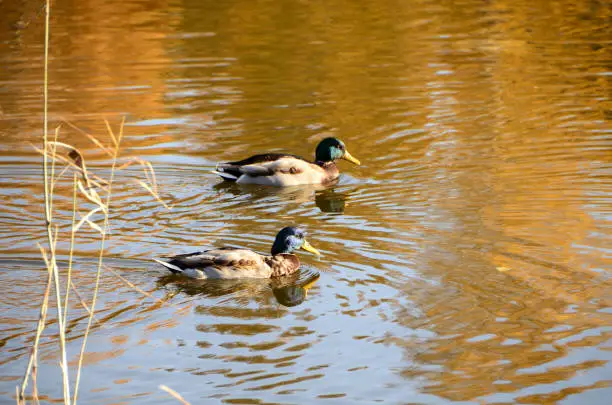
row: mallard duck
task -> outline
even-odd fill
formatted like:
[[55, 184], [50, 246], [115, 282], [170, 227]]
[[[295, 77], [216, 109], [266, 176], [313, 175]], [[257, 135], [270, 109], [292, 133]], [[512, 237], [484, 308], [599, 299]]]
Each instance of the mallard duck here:
[[339, 171], [334, 161], [338, 159], [344, 159], [360, 166], [360, 161], [352, 156], [346, 148], [343, 142], [336, 138], [329, 137], [322, 140], [318, 145], [315, 152], [315, 162], [311, 162], [296, 155], [281, 153], [268, 153], [255, 155], [243, 160], [218, 164], [214, 172], [225, 180], [245, 184], [255, 184], [275, 186], [292, 186], [306, 184], [327, 184], [338, 178]]
[[246, 249], [228, 248], [228, 247], [166, 257], [168, 261], [153, 259], [174, 273], [197, 279], [224, 279], [247, 278], [273, 278], [291, 274], [297, 272], [300, 266], [300, 262], [297, 256], [291, 253], [295, 250], [302, 249], [320, 255], [319, 251], [310, 245], [306, 240], [304, 231], [295, 227], [285, 227], [278, 233], [272, 246], [270, 257]]

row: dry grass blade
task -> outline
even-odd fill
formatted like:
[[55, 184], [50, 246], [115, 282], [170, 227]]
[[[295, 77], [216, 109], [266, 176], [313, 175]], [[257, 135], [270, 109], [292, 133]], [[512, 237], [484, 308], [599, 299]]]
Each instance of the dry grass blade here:
[[136, 163], [141, 165], [148, 184], [140, 180], [134, 181], [148, 192], [160, 203], [167, 209], [171, 211], [172, 207], [168, 205], [163, 201], [159, 195], [156, 176], [155, 171], [151, 163], [142, 159], [133, 156], [130, 160], [118, 168], [117, 170], [122, 170], [127, 168]]
[[70, 285], [77, 298], [78, 298], [83, 308], [87, 311], [88, 315], [93, 317], [97, 324], [98, 323], [101, 327], [103, 323], [99, 321], [94, 315], [78, 291], [75, 284], [71, 281]]
[[98, 194], [94, 189], [89, 189], [91, 190], [87, 191], [80, 180], [78, 180], [78, 187], [82, 194], [91, 202], [95, 204], [106, 214], [108, 214], [108, 208], [106, 204], [102, 202], [101, 198]]
[[96, 146], [107, 154], [112, 158], [113, 154], [112, 149], [109, 148], [105, 146], [96, 138], [92, 135], [81, 129], [67, 120], [62, 118], [62, 122], [66, 123], [67, 125], [84, 135], [93, 142]]
[[[90, 211], [83, 217], [81, 219], [76, 225], [73, 225], [73, 232], [77, 232], [84, 223], [87, 222], [91, 225], [91, 221], [89, 219], [92, 215], [103, 210], [100, 206]], [[98, 227], [100, 226], [95, 225], [94, 229], [99, 230], [97, 231], [101, 232], [101, 229]]]
[[[79, 166], [78, 166], [72, 161], [66, 158], [59, 154], [51, 155], [48, 153], [46, 153], [41, 149], [33, 145], [31, 145], [37, 152], [44, 156], [50, 157], [61, 161], [65, 163], [69, 166], [76, 170], [83, 175], [87, 176], [85, 182], [91, 186], [89, 187], [95, 187], [106, 191], [106, 186], [107, 182], [103, 179], [95, 175], [91, 175], [86, 172]], [[77, 150], [71, 146], [60, 142], [60, 144], [65, 145], [71, 149], [71, 150]]]
[[[62, 370], [64, 394], [64, 404], [70, 404], [70, 391], [68, 375], [68, 365], [66, 349], [66, 339], [64, 318], [62, 314], [62, 308], [60, 284], [59, 271], [56, 259], [56, 251], [58, 230], [58, 226], [56, 224], [51, 247], [51, 255], [50, 264], [53, 276], [56, 295], [57, 319], [59, 332], [60, 354], [61, 355], [60, 368]], [[49, 232], [51, 226], [50, 222], [48, 222], [47, 227]]]
[[[49, 202], [50, 204], [50, 208], [49, 210], [52, 214], [53, 210], [53, 198], [55, 187], [55, 177], [56, 159], [52, 159], [51, 175], [50, 182], [50, 193], [51, 197]], [[55, 129], [54, 137], [54, 141], [50, 142], [51, 146], [53, 147], [52, 151], [52, 155], [56, 155], [57, 147], [57, 139], [59, 134], [60, 126]]]
[[[104, 224], [102, 230], [102, 237], [101, 237], [93, 296], [91, 304], [91, 312], [88, 318], [87, 326], [84, 334], [78, 361], [77, 372], [74, 393], [74, 403], [77, 404], [79, 386], [84, 356], [88, 337], [90, 332], [98, 296], [102, 268], [105, 249], [106, 238], [109, 227], [109, 214], [112, 192], [112, 187], [116, 170], [117, 163], [125, 119], [122, 119], [120, 134], [116, 140], [107, 120], [106, 122], [109, 132], [116, 143], [113, 153], [111, 170], [106, 197], [106, 201], [103, 205], [104, 214]], [[80, 183], [79, 187], [83, 187]]]
[[61, 171], [55, 178], [53, 181], [55, 181], [57, 183], [58, 180], [62, 178], [63, 175], [68, 171], [69, 167], [70, 166], [64, 166], [64, 167]]
[[120, 126], [120, 131], [118, 140], [117, 144], [117, 146], [122, 139], [123, 137], [123, 135], [125, 124], [126, 117], [124, 116], [123, 115], [122, 120]]
[[128, 161], [118, 168], [118, 170], [122, 170], [136, 163], [140, 164], [143, 168], [143, 171], [145, 175], [147, 182], [151, 183], [152, 188], [157, 194], [157, 183], [156, 178], [155, 171], [151, 163], [147, 161], [137, 157], [131, 157]]
[[88, 188], [91, 188], [91, 183], [89, 179], [88, 174], [83, 156], [80, 151], [74, 148], [73, 147], [68, 156], [73, 160], [75, 165], [81, 169], [82, 176], [84, 181]]
[[[48, 276], [30, 356], [21, 386], [16, 387], [16, 402], [25, 404], [25, 393], [31, 377], [33, 400], [38, 404], [38, 391], [36, 386], [38, 357], [41, 336], [46, 326], [51, 290], [54, 286], [57, 309], [57, 325], [59, 333], [59, 350], [63, 397], [64, 404], [77, 403], [78, 391], [87, 339], [93, 321], [99, 322], [94, 316], [99, 291], [101, 270], [105, 251], [105, 242], [109, 232], [109, 213], [113, 183], [125, 122], [123, 117], [118, 135], [114, 134], [109, 122], [104, 120], [115, 149], [109, 148], [89, 134], [84, 133], [97, 147], [113, 158], [109, 182], [88, 172], [83, 155], [79, 150], [72, 146], [58, 141], [60, 126], [55, 129], [55, 138], [49, 141], [48, 127], [49, 87], [49, 74], [50, 0], [45, 0], [44, 59], [43, 104], [43, 126], [42, 149], [32, 145], [36, 151], [42, 154], [42, 173], [44, 189], [44, 215], [48, 252], [39, 245], [46, 267]], [[75, 234], [85, 222], [102, 234], [101, 238], [93, 297], [90, 308], [81, 297], [72, 281], [72, 268], [75, 239]], [[62, 301], [61, 283], [56, 254], [59, 225], [53, 221], [53, 198], [57, 182], [69, 168], [74, 169], [73, 182], [73, 213], [72, 218], [68, 275], [65, 286], [66, 291]], [[66, 330], [69, 293], [71, 287], [83, 307], [87, 310], [88, 320], [79, 354], [74, 391], [74, 399], [71, 398], [66, 347]], [[77, 200], [79, 192], [96, 206], [76, 224]], [[161, 201], [157, 194], [157, 184], [151, 163], [141, 163], [145, 168], [145, 177], [151, 185], [149, 188], [154, 196]], [[90, 220], [91, 216], [98, 211], [104, 212], [104, 224], [102, 228]], [[67, 164], [56, 178], [56, 167], [59, 161]], [[63, 148], [69, 151], [67, 157], [57, 152]], [[150, 295], [132, 285], [136, 289], [148, 296]], [[105, 196], [104, 202], [100, 194]], [[73, 128], [79, 129], [68, 123]]]
[[[106, 125], [108, 132], [109, 133], [114, 144], [115, 148], [117, 148], [119, 144], [113, 132], [109, 122], [105, 119], [104, 121]], [[123, 124], [122, 125], [123, 127]]]
[[[72, 159], [73, 163], [72, 167], [79, 169], [82, 175], [83, 180], [86, 184], [88, 188], [93, 188], [93, 186], [100, 187], [100, 185], [93, 182], [89, 177], [89, 173], [87, 169], [83, 155], [80, 151], [71, 145], [61, 142], [57, 141], [53, 141], [49, 143], [52, 144], [54, 148], [51, 154], [51, 159], [52, 157], [54, 163], [57, 159], [62, 160], [70, 165], [70, 161], [57, 154], [57, 146], [61, 146], [61, 147], [69, 150], [68, 156]], [[98, 181], [102, 184], [106, 183], [106, 181], [98, 177]]]
[[[82, 153], [77, 149], [71, 146], [72, 145], [63, 144], [63, 146], [71, 150], [68, 156], [72, 159], [74, 163], [81, 171], [84, 180], [88, 188], [93, 188], [92, 182], [89, 176], [89, 172], [86, 166], [85, 160]], [[101, 184], [109, 184], [105, 180], [101, 178], [96, 176], [98, 180]], [[93, 184], [97, 187], [100, 185]]]
[[117, 272], [111, 268], [104, 265], [104, 269], [110, 271], [127, 285], [143, 295], [165, 305], [173, 305], [169, 303], [153, 296], [135, 285], [128, 280], [123, 277]]
[[37, 358], [40, 341], [41, 336], [46, 324], [46, 319], [48, 307], [48, 301], [53, 278], [47, 255], [43, 247], [39, 245], [40, 250], [48, 271], [48, 275], [47, 282], [40, 309], [39, 317], [36, 331], [31, 353], [18, 397], [19, 400], [24, 401], [25, 392], [30, 374]]
[[32, 396], [36, 404], [40, 404], [38, 391], [37, 384], [38, 366], [37, 361], [35, 361], [32, 370]]
[[53, 191], [49, 183], [48, 152], [49, 143], [48, 140], [48, 72], [49, 50], [50, 24], [50, 0], [46, 0], [45, 31], [44, 79], [43, 92], [44, 99], [43, 112], [43, 172], [45, 216], [47, 239], [50, 249], [50, 268], [48, 267], [52, 271], [55, 282], [58, 326], [59, 327], [61, 360], [60, 365], [62, 376], [63, 395], [64, 403], [69, 405], [71, 403], [65, 340], [65, 326], [63, 320], [59, 284], [59, 273], [56, 260], [55, 248], [55, 244], [52, 232], [52, 196], [49, 194]]
[[86, 219], [86, 221], [91, 228], [97, 231], [101, 234], [104, 234], [104, 232], [100, 226], [88, 219]]
[[167, 205], [155, 191], [150, 188], [147, 184], [140, 180], [137, 180], [136, 183], [138, 184], [151, 194], [157, 201], [163, 205], [166, 209], [171, 210], [172, 208], [173, 207]]
[[[71, 224], [71, 230], [70, 245], [68, 263], [68, 271], [66, 285], [69, 287], [72, 285], [72, 271], [74, 248], [75, 240], [75, 236], [78, 228], [75, 228], [76, 217], [77, 209], [77, 175], [75, 172], [73, 175], [72, 215]], [[70, 288], [67, 288], [64, 301], [64, 324], [66, 324], [68, 310], [69, 296]]]
[[190, 405], [190, 403], [183, 398], [179, 393], [170, 388], [165, 385], [160, 385], [159, 388], [164, 391], [166, 392], [179, 401], [181, 404], [186, 405]]

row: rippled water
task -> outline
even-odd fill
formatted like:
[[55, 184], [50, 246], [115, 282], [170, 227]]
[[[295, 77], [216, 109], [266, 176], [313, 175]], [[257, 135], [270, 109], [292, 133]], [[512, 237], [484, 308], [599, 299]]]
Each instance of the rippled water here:
[[[210, 400], [228, 403], [518, 403], [604, 404], [612, 391], [611, 338], [612, 134], [610, 123], [611, 10], [606, 1], [325, 1], [53, 1], [50, 79], [52, 125], [64, 119], [106, 141], [104, 117], [114, 126], [127, 117], [123, 153], [153, 161], [164, 200], [174, 208], [168, 212], [132, 182], [140, 175], [134, 168], [120, 173], [114, 195], [107, 265], [151, 296], [146, 297], [109, 271], [104, 274], [80, 392], [82, 403], [168, 403], [172, 400], [157, 387], [165, 383], [194, 404]], [[29, 143], [41, 143], [43, 19], [38, 2], [4, 1], [0, 15], [0, 293], [0, 401], [10, 403], [25, 368], [46, 276], [36, 243], [43, 241], [40, 159]], [[218, 282], [194, 285], [169, 276], [149, 257], [200, 248], [214, 243], [267, 250], [280, 227], [296, 223], [305, 226], [322, 257], [300, 254], [305, 271], [297, 278], [277, 282]], [[209, 171], [215, 163], [269, 150], [312, 155], [319, 138], [338, 135], [364, 164], [360, 167], [340, 163], [342, 176], [335, 187], [279, 190], [222, 184]], [[38, 384], [43, 399], [61, 399], [54, 321], [43, 336]], [[75, 283], [85, 300], [90, 301], [98, 239], [94, 231], [84, 229], [78, 236]], [[83, 134], [64, 124], [59, 138], [83, 149], [92, 171], [108, 174], [108, 160]], [[87, 315], [75, 300], [69, 316], [69, 361], [75, 363]], [[71, 216], [69, 175], [57, 187], [58, 220], [65, 225]], [[61, 225], [59, 251], [66, 260], [70, 227]], [[309, 291], [301, 287], [318, 274], [319, 278]]]

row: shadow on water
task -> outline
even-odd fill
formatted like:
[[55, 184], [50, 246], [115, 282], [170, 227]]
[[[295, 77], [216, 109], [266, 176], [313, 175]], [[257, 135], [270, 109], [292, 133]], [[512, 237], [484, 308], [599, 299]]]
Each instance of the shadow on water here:
[[247, 184], [238, 184], [230, 182], [221, 182], [213, 186], [213, 190], [217, 193], [222, 194], [229, 194], [233, 196], [241, 196], [245, 197], [245, 204], [252, 205], [264, 204], [268, 203], [277, 204], [300, 204], [314, 201], [315, 205], [324, 213], [343, 213], [346, 205], [346, 200], [350, 197], [350, 192], [346, 191], [336, 191], [339, 187], [337, 181], [332, 184], [326, 185], [310, 185], [286, 187], [282, 188]]
[[168, 275], [160, 277], [157, 282], [158, 287], [191, 296], [213, 297], [214, 298], [225, 297], [229, 299], [254, 299], [272, 294], [279, 304], [288, 307], [294, 307], [303, 303], [306, 299], [309, 291], [320, 277], [319, 273], [309, 270], [286, 276], [272, 279], [248, 279], [226, 280], [193, 280], [177, 275]]

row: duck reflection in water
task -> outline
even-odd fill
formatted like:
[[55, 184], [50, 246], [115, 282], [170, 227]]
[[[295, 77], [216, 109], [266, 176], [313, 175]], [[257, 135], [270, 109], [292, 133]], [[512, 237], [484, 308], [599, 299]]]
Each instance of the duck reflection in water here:
[[318, 191], [315, 194], [315, 203], [319, 209], [323, 212], [328, 213], [343, 213], [347, 204], [346, 201], [348, 197], [348, 194], [343, 192], [337, 192], [334, 188]]
[[256, 301], [265, 304], [272, 296], [280, 304], [287, 307], [293, 307], [302, 304], [308, 296], [308, 292], [320, 277], [319, 273], [311, 271], [306, 271], [272, 279], [235, 279], [203, 280], [195, 282], [176, 275], [168, 275], [158, 278], [158, 287], [168, 290], [173, 293], [183, 293], [190, 296], [215, 297], [225, 297], [229, 300], [242, 301]]
[[315, 273], [310, 275], [307, 279], [296, 283], [290, 276], [279, 279], [275, 279], [271, 280], [270, 286], [272, 289], [273, 294], [278, 303], [287, 307], [291, 307], [299, 305], [306, 299], [310, 288], [316, 283], [319, 278], [319, 274]]
[[214, 185], [213, 189], [221, 193], [226, 193], [233, 196], [246, 195], [250, 195], [251, 198], [242, 202], [243, 204], [256, 205], [261, 202], [270, 202], [271, 197], [276, 199], [281, 202], [298, 203], [312, 202], [314, 194], [314, 201], [317, 207], [324, 213], [343, 213], [349, 193], [345, 192], [337, 192], [335, 186], [337, 182], [331, 185], [307, 185], [278, 188], [274, 188], [249, 184], [245, 185], [233, 183], [224, 182]]

